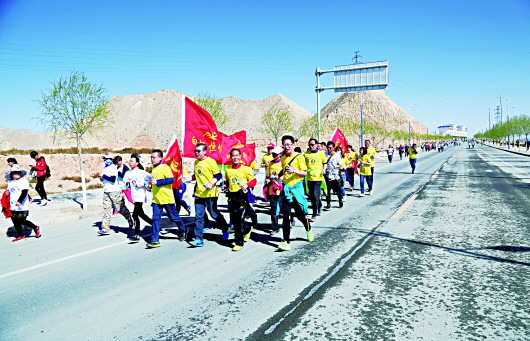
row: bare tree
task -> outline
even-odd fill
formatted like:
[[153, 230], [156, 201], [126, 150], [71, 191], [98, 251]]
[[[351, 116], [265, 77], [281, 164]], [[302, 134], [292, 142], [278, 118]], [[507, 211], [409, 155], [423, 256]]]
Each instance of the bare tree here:
[[261, 121], [261, 131], [274, 139], [276, 144], [278, 143], [278, 139], [283, 135], [293, 130], [294, 120], [294, 116], [288, 107], [286, 108], [276, 108], [274, 105], [263, 114]]
[[229, 116], [225, 114], [222, 105], [222, 101], [214, 96], [206, 92], [202, 92], [195, 98], [195, 102], [200, 106], [210, 113], [216, 124], [219, 129], [223, 128], [227, 124], [229, 120]]
[[62, 77], [57, 81], [52, 82], [52, 89], [47, 92], [41, 92], [42, 98], [37, 101], [42, 109], [42, 117], [38, 119], [48, 130], [53, 132], [53, 137], [54, 141], [61, 137], [75, 140], [77, 145], [78, 153], [79, 167], [81, 175], [83, 198], [83, 209], [87, 209], [86, 189], [84, 169], [82, 154], [82, 143], [86, 134], [93, 135], [104, 128], [110, 123], [110, 111], [108, 107], [108, 99], [105, 95], [103, 86], [89, 82], [84, 73], [77, 71], [72, 71], [68, 77]]

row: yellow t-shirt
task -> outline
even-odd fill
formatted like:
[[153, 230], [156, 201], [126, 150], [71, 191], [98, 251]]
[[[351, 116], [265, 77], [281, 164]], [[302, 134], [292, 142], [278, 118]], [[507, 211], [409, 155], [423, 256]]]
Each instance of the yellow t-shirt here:
[[228, 188], [230, 192], [238, 192], [241, 188], [240, 184], [245, 184], [255, 179], [255, 178], [250, 167], [242, 165], [236, 169], [233, 168], [232, 165], [228, 165], [225, 171], [226, 179], [229, 187]]
[[[293, 155], [288, 158], [285, 154], [281, 158], [282, 162], [283, 176], [283, 183], [288, 186], [292, 186], [304, 179], [304, 177], [294, 173], [290, 174], [286, 172], [286, 167], [290, 162], [290, 166], [299, 171], [306, 171], [307, 168], [304, 157], [298, 153], [293, 153]], [[295, 158], [292, 162], [290, 161]]]
[[307, 181], [320, 181], [324, 180], [322, 172], [324, 165], [327, 161], [327, 159], [325, 155], [322, 151], [318, 151], [314, 153], [310, 151], [304, 152], [304, 157], [307, 168], [307, 175], [306, 177]]
[[261, 162], [261, 164], [264, 164], [265, 166], [271, 161], [274, 159], [272, 155], [266, 154], [262, 157]]
[[[278, 183], [278, 176], [282, 170], [282, 163], [281, 161], [279, 162], [269, 162], [267, 168], [267, 177], [272, 180], [276, 180]], [[280, 194], [280, 190], [274, 190], [272, 186], [269, 186], [269, 189], [268, 194], [271, 195], [278, 195]]]
[[417, 150], [415, 148], [411, 147], [408, 149], [409, 155], [409, 159], [416, 159], [417, 157]]
[[363, 156], [360, 156], [360, 162], [364, 162], [371, 163], [371, 165], [362, 165], [360, 169], [360, 174], [363, 175], [368, 176], [372, 174], [371, 170], [372, 164], [373, 166], [373, 161], [370, 155], [367, 154]]
[[200, 198], [217, 197], [219, 196], [218, 190], [216, 186], [209, 190], [204, 187], [204, 184], [210, 182], [214, 179], [214, 175], [219, 174], [219, 169], [216, 163], [211, 157], [206, 157], [201, 160], [195, 160], [194, 167], [194, 173], [196, 181], [195, 192], [195, 196]]
[[[174, 196], [172, 188], [172, 184], [168, 184], [162, 186], [152, 185], [152, 203], [163, 205], [164, 204], [174, 204], [175, 202]], [[151, 174], [151, 178], [155, 180], [159, 180], [166, 179], [174, 177], [170, 167], [165, 164], [160, 164], [153, 168]]]
[[250, 168], [254, 171], [259, 169], [259, 167], [256, 162], [257, 161], [252, 161], [251, 165], [250, 163]]
[[349, 152], [351, 153], [346, 153], [344, 163], [346, 164], [346, 168], [352, 168], [353, 164], [353, 163], [355, 160], [359, 155], [357, 152]]
[[375, 148], [373, 147], [371, 147], [367, 149], [367, 155], [372, 156], [374, 156], [374, 158], [370, 160], [371, 164], [371, 167], [373, 167], [375, 166], [375, 155], [377, 152]]

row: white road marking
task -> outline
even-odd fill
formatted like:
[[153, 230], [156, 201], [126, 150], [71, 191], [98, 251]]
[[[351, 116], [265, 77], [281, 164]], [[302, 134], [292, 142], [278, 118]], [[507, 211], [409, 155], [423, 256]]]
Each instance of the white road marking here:
[[57, 259], [43, 263], [28, 267], [0, 275], [0, 279], [6, 278], [11, 276], [29, 271], [40, 268], [57, 263], [76, 258], [89, 254], [119, 245], [123, 245], [125, 241], [120, 241], [120, 242], [108, 245], [98, 248], [86, 251], [76, 254]]

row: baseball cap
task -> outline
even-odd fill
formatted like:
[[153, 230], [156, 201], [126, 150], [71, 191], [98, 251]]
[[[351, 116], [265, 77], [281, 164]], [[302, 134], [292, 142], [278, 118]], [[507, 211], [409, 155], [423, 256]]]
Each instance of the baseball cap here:
[[267, 149], [271, 149], [275, 148], [275, 145], [272, 143], [271, 143], [267, 145]]
[[273, 147], [272, 152], [272, 154], [281, 154], [283, 153], [283, 149], [281, 147], [277, 146], [275, 147]]
[[104, 154], [100, 157], [103, 159], [114, 159], [114, 155], [111, 153], [108, 152]]

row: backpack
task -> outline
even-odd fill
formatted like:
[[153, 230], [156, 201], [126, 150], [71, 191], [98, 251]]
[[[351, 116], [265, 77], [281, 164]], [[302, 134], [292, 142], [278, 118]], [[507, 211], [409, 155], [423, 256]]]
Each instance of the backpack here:
[[48, 165], [46, 165], [46, 170], [45, 177], [48, 178], [52, 175], [51, 174], [50, 169]]

